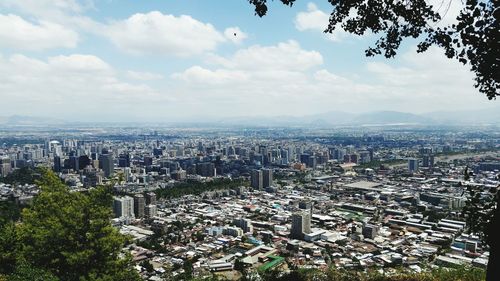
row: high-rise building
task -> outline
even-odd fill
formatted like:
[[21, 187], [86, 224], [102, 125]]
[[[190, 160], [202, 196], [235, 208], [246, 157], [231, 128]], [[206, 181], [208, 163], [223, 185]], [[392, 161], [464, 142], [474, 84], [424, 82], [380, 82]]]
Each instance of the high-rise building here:
[[0, 157], [0, 176], [5, 177], [12, 171], [11, 161], [10, 158], [6, 157], [2, 157], [1, 159]]
[[409, 158], [411, 159], [408, 159], [408, 170], [411, 172], [416, 172], [418, 169], [418, 159], [413, 158]]
[[196, 174], [197, 174], [204, 177], [213, 177], [216, 175], [215, 172], [215, 164], [210, 162], [206, 162], [204, 163], [200, 163], [196, 164]]
[[262, 171], [263, 183], [263, 187], [265, 188], [269, 187], [273, 185], [273, 170], [271, 169], [263, 169]]
[[54, 156], [53, 165], [53, 169], [56, 173], [61, 172], [62, 168], [61, 162], [61, 158], [58, 156]]
[[309, 211], [303, 211], [301, 212], [295, 213], [292, 215], [292, 219], [291, 232], [290, 234], [291, 238], [298, 239], [302, 239], [304, 238], [304, 234], [312, 232], [311, 231], [311, 215]]
[[101, 154], [99, 158], [99, 163], [100, 167], [104, 172], [105, 177], [110, 177], [114, 172], [114, 164], [113, 155], [111, 154]]
[[257, 189], [262, 189], [263, 187], [263, 174], [262, 170], [252, 170], [251, 175], [251, 184], [252, 188]]
[[422, 159], [422, 165], [423, 167], [432, 168], [434, 165], [434, 155], [430, 154], [426, 155], [424, 155]]
[[130, 167], [130, 155], [127, 153], [123, 153], [125, 154], [120, 154], [118, 161], [118, 166], [121, 167]]
[[133, 218], [135, 217], [134, 212], [134, 200], [132, 197], [128, 196], [123, 196], [125, 197], [115, 197], [113, 206], [114, 212], [116, 217], [121, 218]]
[[156, 194], [153, 192], [151, 192], [146, 194], [145, 201], [146, 205], [156, 205], [157, 200], [156, 199]]
[[362, 229], [362, 233], [365, 238], [367, 238], [371, 239], [375, 238], [378, 233], [378, 226], [370, 224], [366, 224]]
[[157, 215], [157, 206], [155, 205], [147, 205], [145, 208], [145, 217], [147, 218], [151, 218]]
[[140, 218], [144, 217], [145, 207], [145, 197], [141, 194], [135, 194], [134, 197], [134, 213], [137, 218]]
[[299, 202], [299, 208], [309, 212], [311, 217], [312, 217], [313, 211], [313, 206], [314, 206], [312, 201], [304, 200]]
[[234, 219], [233, 222], [234, 225], [240, 228], [246, 233], [253, 232], [253, 228], [252, 223], [250, 219], [242, 218], [238, 218], [240, 219]]

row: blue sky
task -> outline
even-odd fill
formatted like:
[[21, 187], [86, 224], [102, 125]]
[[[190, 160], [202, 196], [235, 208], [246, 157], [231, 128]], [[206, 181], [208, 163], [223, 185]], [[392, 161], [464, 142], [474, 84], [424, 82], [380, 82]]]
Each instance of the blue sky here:
[[[240, 116], [271, 116], [316, 114], [328, 111], [365, 112], [381, 110], [393, 110], [417, 113], [498, 107], [498, 101], [489, 101], [473, 87], [473, 77], [466, 67], [445, 58], [438, 48], [423, 54], [415, 54], [416, 41], [405, 42], [396, 58], [388, 60], [382, 57], [366, 58], [363, 51], [375, 42], [376, 35], [356, 37], [339, 30], [332, 34], [321, 33], [327, 24], [330, 7], [327, 1], [299, 1], [291, 8], [271, 0], [269, 14], [262, 18], [255, 16], [251, 5], [245, 0], [192, 1], [142, 0], [1, 0], [0, 5], [0, 99], [3, 105], [2, 115], [27, 115], [86, 121], [137, 121], [178, 120]], [[445, 17], [444, 23], [452, 22], [460, 7], [455, 5]]]

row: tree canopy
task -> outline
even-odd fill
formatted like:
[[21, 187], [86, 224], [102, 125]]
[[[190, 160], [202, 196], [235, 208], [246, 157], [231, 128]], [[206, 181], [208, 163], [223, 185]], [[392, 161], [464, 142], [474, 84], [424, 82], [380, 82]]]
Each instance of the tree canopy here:
[[[463, 0], [464, 5], [456, 19], [456, 23], [444, 25], [442, 21], [442, 16], [429, 0], [328, 0], [332, 7], [329, 23], [325, 28], [324, 32], [331, 33], [337, 28], [341, 28], [350, 33], [360, 35], [371, 33], [383, 35], [373, 45], [365, 50], [366, 56], [383, 55], [388, 58], [394, 57], [403, 40], [407, 38], [419, 39], [418, 52], [425, 52], [430, 46], [435, 45], [443, 48], [447, 57], [451, 59], [455, 59], [468, 66], [475, 75], [475, 87], [490, 99], [496, 99], [500, 94], [500, 38], [500, 1]], [[267, 0], [248, 0], [255, 8], [255, 13], [262, 18], [268, 11]], [[456, 0], [442, 0], [440, 6], [445, 7], [444, 13], [448, 12], [451, 2]], [[292, 6], [296, 0], [280, 0], [285, 5]]]
[[22, 276], [40, 271], [61, 281], [86, 280], [140, 280], [137, 273], [131, 265], [131, 259], [121, 253], [126, 241], [125, 237], [112, 227], [110, 221], [112, 214], [111, 209], [112, 197], [111, 188], [101, 187], [91, 190], [87, 193], [71, 192], [56, 175], [46, 169], [38, 184], [42, 190], [30, 207], [23, 209], [19, 223], [10, 222], [0, 233], [0, 260], [2, 273]]

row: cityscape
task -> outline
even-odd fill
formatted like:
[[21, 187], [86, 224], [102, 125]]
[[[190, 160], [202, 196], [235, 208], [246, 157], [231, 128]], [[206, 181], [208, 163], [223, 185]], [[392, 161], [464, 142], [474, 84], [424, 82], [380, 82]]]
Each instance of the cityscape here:
[[0, 281], [500, 281], [500, 75], [500, 0], [181, 0], [0, 0]]
[[[461, 210], [466, 204], [465, 185], [473, 185], [485, 191], [499, 184], [497, 176], [500, 165], [500, 140], [498, 127], [484, 128], [479, 131], [463, 127], [440, 128], [413, 126], [384, 126], [361, 129], [345, 127], [336, 129], [318, 128], [171, 128], [167, 129], [119, 128], [81, 128], [76, 131], [55, 129], [5, 132], [1, 149], [1, 175], [6, 179], [17, 172], [42, 166], [50, 167], [73, 192], [82, 192], [100, 185], [112, 186], [114, 192], [112, 225], [132, 240], [122, 249], [132, 256], [136, 269], [144, 280], [164, 280], [165, 276], [183, 275], [188, 260], [192, 276], [208, 276], [212, 274], [231, 280], [240, 279], [244, 272], [257, 272], [276, 269], [340, 267], [359, 270], [377, 268], [387, 271], [402, 266], [418, 272], [429, 266], [469, 266], [485, 269], [488, 262], [488, 248], [477, 234], [469, 234]], [[8, 200], [27, 206], [40, 191], [35, 184], [4, 184], [0, 185], [0, 200]], [[474, 175], [466, 181], [463, 174], [467, 167]]]

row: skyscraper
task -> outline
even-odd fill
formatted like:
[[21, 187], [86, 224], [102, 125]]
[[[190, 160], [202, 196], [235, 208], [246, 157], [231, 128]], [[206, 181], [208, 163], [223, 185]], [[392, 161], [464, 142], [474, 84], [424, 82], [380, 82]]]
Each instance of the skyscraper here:
[[413, 158], [409, 158], [411, 159], [408, 159], [408, 170], [411, 172], [416, 172], [418, 169], [418, 159]]
[[125, 197], [115, 197], [113, 206], [114, 212], [116, 217], [121, 218], [133, 218], [135, 217], [134, 212], [134, 200], [132, 197], [128, 196], [123, 196]]
[[151, 218], [157, 215], [157, 206], [155, 205], [147, 205], [145, 208], [145, 215], [147, 218]]
[[10, 158], [6, 157], [2, 157], [4, 158], [0, 158], [0, 176], [4, 177], [8, 175], [11, 172], [12, 168]]
[[137, 218], [141, 218], [144, 217], [145, 207], [145, 197], [141, 194], [137, 194], [135, 195], [134, 196], [134, 213]]
[[99, 163], [100, 167], [104, 172], [104, 174], [106, 177], [110, 177], [114, 172], [114, 164], [113, 155], [109, 153], [110, 154], [104, 154], [100, 155], [99, 159]]
[[156, 205], [156, 194], [153, 192], [149, 192], [151, 193], [147, 193], [145, 199], [146, 205]]
[[54, 158], [53, 169], [56, 173], [61, 172], [62, 167], [61, 164], [61, 158], [58, 156], [54, 156]]
[[263, 174], [262, 170], [252, 170], [251, 175], [251, 184], [252, 188], [257, 189], [262, 189], [263, 187]]
[[263, 183], [263, 187], [265, 188], [269, 187], [273, 185], [273, 170], [271, 169], [264, 169], [263, 171], [262, 169]]
[[290, 234], [291, 238], [298, 239], [303, 239], [305, 233], [310, 233], [311, 231], [310, 226], [311, 228], [311, 215], [309, 211], [304, 211], [296, 213], [292, 214], [292, 218], [291, 233]]
[[430, 154], [426, 154], [428, 155], [424, 155], [422, 159], [422, 165], [423, 167], [432, 168], [434, 165], [434, 155]]

